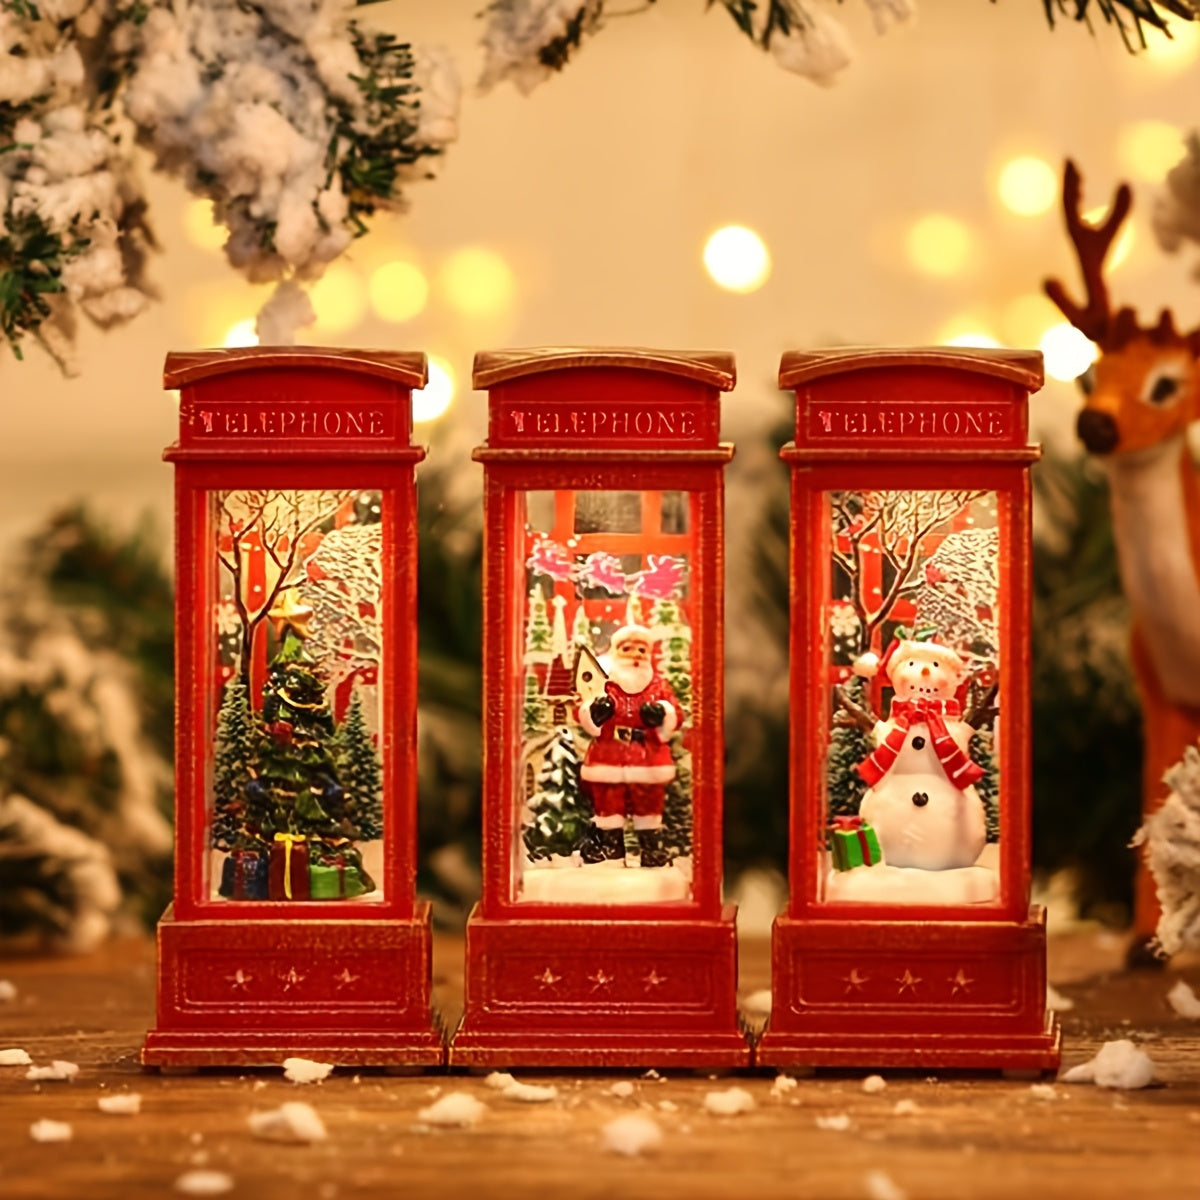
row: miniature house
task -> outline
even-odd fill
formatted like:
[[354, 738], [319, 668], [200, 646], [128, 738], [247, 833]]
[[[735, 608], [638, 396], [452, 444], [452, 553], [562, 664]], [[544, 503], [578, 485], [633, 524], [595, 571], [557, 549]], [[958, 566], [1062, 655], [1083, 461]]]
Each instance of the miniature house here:
[[433, 1065], [443, 1060], [442, 1038], [430, 1015], [430, 906], [414, 901], [416, 683], [414, 470], [424, 452], [411, 444], [411, 392], [426, 380], [425, 355], [298, 348], [256, 348], [168, 355], [163, 385], [180, 391], [180, 438], [164, 455], [175, 467], [177, 540], [176, 651], [176, 834], [174, 900], [158, 926], [158, 1019], [142, 1050], [144, 1063], [165, 1067], [276, 1064], [291, 1054], [342, 1064]]
[[738, 1066], [750, 1060], [737, 1019], [734, 908], [721, 902], [723, 471], [733, 449], [719, 442], [719, 395], [735, 382], [732, 356], [632, 350], [547, 349], [478, 354], [473, 384], [489, 391], [489, 440], [474, 456], [483, 465], [485, 505], [483, 894], [468, 923], [465, 1014], [451, 1047], [451, 1065]]
[[755, 1053], [758, 1064], [788, 1068], [825, 1066], [990, 1067], [1016, 1071], [1052, 1070], [1060, 1056], [1057, 1022], [1045, 1007], [1045, 912], [1030, 903], [1030, 467], [1041, 451], [1028, 442], [1028, 396], [1042, 385], [1041, 358], [1037, 353], [941, 349], [834, 350], [784, 355], [779, 386], [796, 393], [795, 439], [781, 453], [791, 470], [790, 899], [774, 926], [772, 1015]]

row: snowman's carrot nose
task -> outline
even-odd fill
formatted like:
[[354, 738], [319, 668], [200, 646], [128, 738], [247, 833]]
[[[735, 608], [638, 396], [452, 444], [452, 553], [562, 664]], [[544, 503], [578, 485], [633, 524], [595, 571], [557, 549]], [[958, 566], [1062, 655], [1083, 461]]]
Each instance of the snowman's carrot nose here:
[[921, 670], [922, 677], [928, 676], [930, 673], [930, 669], [928, 665], [924, 665]]

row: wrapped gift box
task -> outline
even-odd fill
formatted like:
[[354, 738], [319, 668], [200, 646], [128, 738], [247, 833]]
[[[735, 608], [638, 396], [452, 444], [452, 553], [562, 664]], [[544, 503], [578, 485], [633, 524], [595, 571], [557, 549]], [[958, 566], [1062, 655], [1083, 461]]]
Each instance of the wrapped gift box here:
[[835, 818], [830, 830], [831, 836], [830, 841], [834, 870], [845, 871], [861, 866], [870, 866], [880, 862], [882, 857], [876, 833], [872, 826], [859, 816]]

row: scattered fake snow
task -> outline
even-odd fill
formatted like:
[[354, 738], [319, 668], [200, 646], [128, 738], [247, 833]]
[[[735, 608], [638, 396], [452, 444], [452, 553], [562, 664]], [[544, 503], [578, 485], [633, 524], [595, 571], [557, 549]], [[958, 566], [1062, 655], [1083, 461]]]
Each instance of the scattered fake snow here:
[[265, 1140], [293, 1143], [306, 1143], [322, 1140], [327, 1136], [325, 1125], [314, 1109], [306, 1103], [297, 1101], [283, 1103], [278, 1109], [258, 1111], [251, 1114], [248, 1123], [253, 1136]]
[[880, 1170], [870, 1170], [863, 1177], [864, 1188], [869, 1200], [907, 1200], [907, 1194], [884, 1172]]
[[1061, 1076], [1060, 1080], [1067, 1083], [1092, 1082], [1102, 1088], [1135, 1089], [1146, 1087], [1155, 1080], [1155, 1067], [1150, 1057], [1126, 1038], [1104, 1043], [1097, 1055], [1091, 1060], [1073, 1067]]
[[1167, 992], [1167, 999], [1171, 1007], [1178, 1015], [1190, 1019], [1200, 1018], [1200, 999], [1196, 995], [1194, 991], [1182, 978]]
[[0, 979], [0, 1003], [14, 1002], [17, 996], [17, 990], [15, 986], [11, 981], [4, 979]]
[[30, 1136], [34, 1141], [45, 1143], [70, 1141], [74, 1133], [69, 1123], [61, 1122], [48, 1119], [42, 1119], [30, 1125]]
[[629, 1114], [617, 1118], [604, 1125], [601, 1131], [605, 1147], [610, 1151], [627, 1156], [635, 1156], [657, 1150], [662, 1142], [662, 1130], [652, 1118], [638, 1114]]
[[772, 1096], [780, 1097], [793, 1090], [799, 1085], [796, 1079], [785, 1074], [779, 1074], [775, 1078], [772, 1084], [771, 1092]]
[[887, 1087], [887, 1082], [881, 1075], [871, 1075], [864, 1078], [862, 1085], [863, 1093], [874, 1094], [884, 1091]]
[[821, 1130], [843, 1132], [850, 1128], [851, 1120], [848, 1114], [842, 1113], [828, 1116], [819, 1116], [815, 1118], [816, 1127]]
[[758, 1016], [769, 1016], [772, 1009], [772, 993], [770, 989], [761, 989], [747, 995], [742, 1003], [742, 1008], [747, 1014]]
[[641, 1076], [645, 1079], [663, 1082], [666, 1080], [654, 1068], [650, 1068]]
[[659, 1101], [657, 1107], [664, 1112], [678, 1112], [678, 1105], [671, 1101], [666, 1099]]
[[235, 1184], [233, 1178], [225, 1172], [207, 1170], [192, 1170], [176, 1178], [174, 1185], [175, 1190], [189, 1195], [200, 1196], [221, 1195], [231, 1190]]
[[425, 1125], [448, 1128], [472, 1127], [478, 1123], [486, 1110], [486, 1105], [469, 1094], [461, 1092], [453, 1092], [442, 1097], [432, 1105], [418, 1111], [417, 1120]]
[[292, 1057], [284, 1060], [283, 1067], [285, 1078], [296, 1084], [304, 1084], [322, 1081], [330, 1075], [334, 1068], [334, 1064], [328, 1064], [297, 1057]]
[[79, 1066], [72, 1062], [60, 1060], [53, 1060], [49, 1066], [41, 1067], [31, 1066], [25, 1075], [25, 1079], [41, 1081], [72, 1081], [79, 1072]]
[[1060, 1012], [1068, 1011], [1074, 1008], [1074, 1000], [1064, 996], [1048, 983], [1046, 991], [1046, 1004], [1049, 1011]]
[[1052, 1101], [1058, 1099], [1058, 1093], [1051, 1085], [1044, 1083], [1035, 1083], [1030, 1086], [1030, 1091], [1033, 1096], [1039, 1100]]
[[634, 1094], [635, 1086], [631, 1081], [620, 1081], [613, 1084], [608, 1090], [609, 1094], [619, 1098], [629, 1098]]
[[536, 1103], [547, 1102], [558, 1097], [558, 1089], [554, 1086], [540, 1086], [523, 1083], [515, 1079], [510, 1073], [492, 1072], [484, 1080], [486, 1086], [499, 1091], [507, 1098], [528, 1103]]
[[897, 1101], [893, 1109], [894, 1115], [911, 1115], [919, 1112], [919, 1107], [917, 1103], [911, 1099], [902, 1099]]
[[98, 1097], [98, 1107], [103, 1113], [118, 1115], [135, 1115], [141, 1112], [141, 1096], [137, 1093], [122, 1093]]
[[705, 1095], [704, 1107], [711, 1114], [721, 1116], [734, 1116], [751, 1110], [756, 1106], [751, 1094], [743, 1089], [735, 1087], [719, 1092], [710, 1092]]
[[32, 1064], [32, 1057], [23, 1049], [17, 1048], [0, 1049], [0, 1066], [16, 1066]]

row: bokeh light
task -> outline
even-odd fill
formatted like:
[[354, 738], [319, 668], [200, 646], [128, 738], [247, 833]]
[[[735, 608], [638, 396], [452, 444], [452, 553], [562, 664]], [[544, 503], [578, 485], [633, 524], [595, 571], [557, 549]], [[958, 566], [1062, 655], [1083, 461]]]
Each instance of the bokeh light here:
[[447, 303], [461, 314], [473, 317], [487, 317], [503, 312], [511, 305], [515, 292], [515, 281], [511, 268], [501, 255], [485, 247], [469, 246], [455, 251], [444, 263], [439, 273], [438, 283]]
[[413, 418], [417, 423], [435, 420], [446, 412], [453, 401], [456, 391], [456, 381], [453, 369], [445, 359], [431, 355], [428, 359], [428, 380], [424, 388], [412, 394]]
[[1117, 156], [1123, 173], [1136, 179], [1160, 184], [1167, 172], [1183, 158], [1185, 149], [1181, 129], [1167, 122], [1156, 120], [1144, 120], [1123, 125], [1117, 132]]
[[1058, 175], [1054, 168], [1044, 159], [1030, 155], [1022, 155], [1009, 160], [1001, 169], [997, 182], [998, 193], [1002, 202], [1008, 210], [1019, 216], [1037, 216], [1049, 210], [1055, 203], [1058, 193]]
[[229, 231], [223, 226], [213, 223], [213, 203], [205, 199], [193, 199], [186, 203], [183, 209], [183, 226], [187, 237], [194, 245], [207, 250], [220, 250], [224, 246]]
[[1016, 348], [1026, 348], [1038, 346], [1046, 330], [1062, 321], [1062, 315], [1045, 294], [1031, 292], [1020, 295], [1006, 304], [1001, 314], [1000, 325], [1006, 344]]
[[315, 329], [327, 334], [338, 334], [347, 332], [357, 326], [366, 314], [367, 304], [366, 288], [362, 277], [356, 268], [342, 263], [334, 263], [328, 267], [323, 276], [311, 286], [309, 296], [316, 315]]
[[393, 261], [380, 266], [371, 274], [368, 285], [368, 293], [371, 306], [379, 317], [392, 323], [402, 323], [415, 317], [425, 308], [429, 290], [427, 279], [421, 269], [411, 262]]
[[1156, 69], [1171, 73], [1182, 70], [1194, 63], [1200, 54], [1200, 29], [1193, 23], [1169, 19], [1168, 26], [1171, 37], [1167, 36], [1149, 26], [1145, 27], [1147, 44], [1144, 56]]
[[1047, 330], [1040, 340], [1040, 348], [1043, 353], [1046, 373], [1053, 378], [1065, 382], [1073, 381], [1097, 359], [1098, 351], [1094, 343], [1072, 325], [1060, 322]]
[[944, 277], [959, 273], [965, 268], [970, 258], [972, 241], [969, 229], [963, 222], [947, 214], [933, 213], [918, 219], [910, 228], [905, 241], [907, 255], [912, 265], [925, 274]]
[[934, 345], [959, 347], [992, 348], [999, 348], [1002, 344], [989, 330], [986, 322], [970, 313], [951, 318], [934, 337]]
[[716, 230], [707, 239], [703, 252], [703, 263], [709, 275], [718, 286], [726, 290], [744, 294], [756, 290], [764, 284], [771, 272], [771, 259], [765, 243], [755, 231], [741, 225], [729, 225]]
[[230, 327], [225, 334], [222, 345], [227, 348], [233, 348], [255, 346], [259, 344], [255, 319], [251, 318], [239, 321]]

